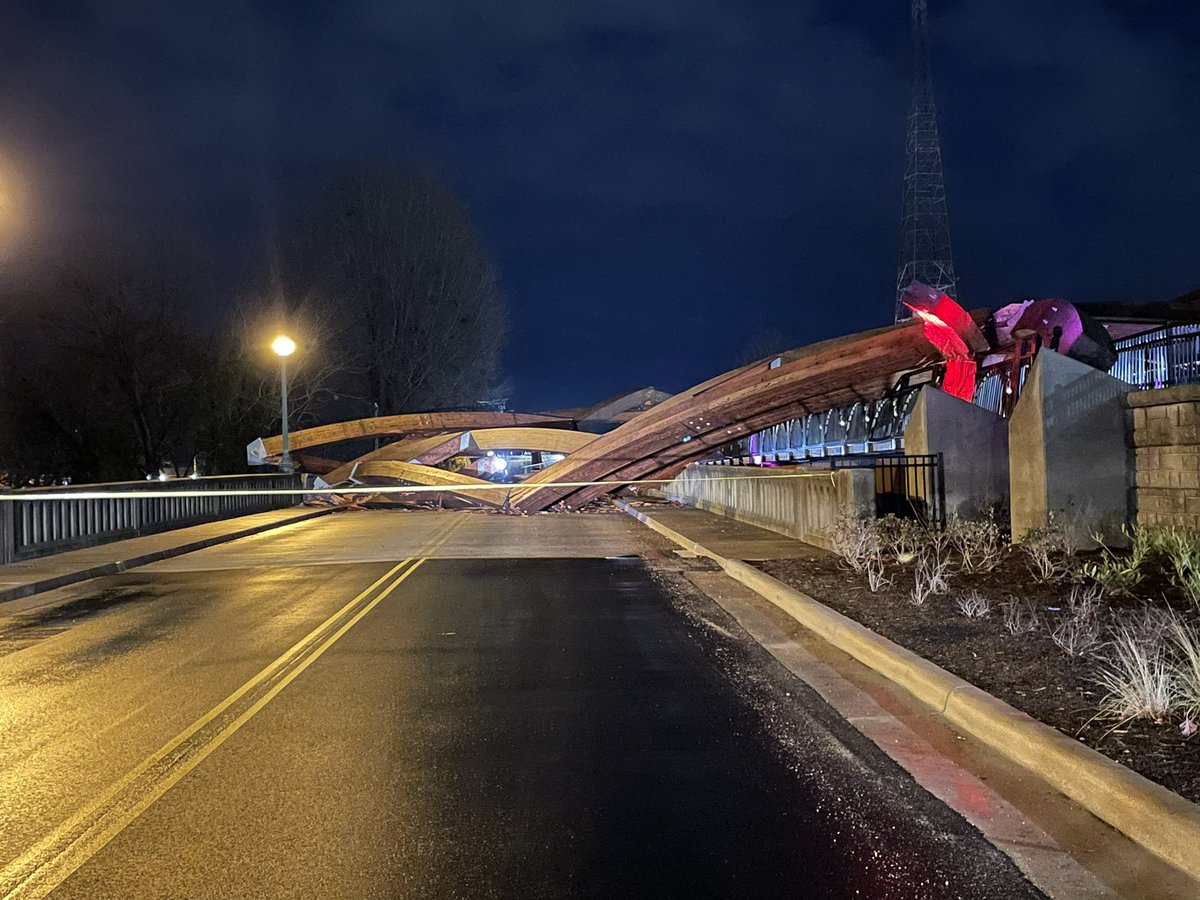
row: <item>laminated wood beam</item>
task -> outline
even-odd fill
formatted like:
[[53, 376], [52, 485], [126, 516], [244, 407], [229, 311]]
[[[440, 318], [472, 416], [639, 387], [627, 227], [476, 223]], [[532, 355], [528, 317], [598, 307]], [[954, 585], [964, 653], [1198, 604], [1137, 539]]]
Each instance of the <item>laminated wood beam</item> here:
[[[574, 420], [556, 416], [539, 414], [477, 411], [406, 414], [359, 419], [295, 431], [289, 434], [289, 448], [292, 452], [349, 441], [402, 435], [415, 436], [442, 434], [480, 428], [525, 426], [574, 429]], [[257, 439], [246, 447], [249, 464], [261, 464], [276, 461], [282, 451], [282, 436], [277, 436]]]
[[526, 512], [538, 511], [561, 501], [572, 508], [618, 488], [600, 485], [583, 489], [557, 486], [551, 483], [646, 478], [675, 469], [708, 453], [711, 449], [805, 412], [820, 412], [858, 399], [884, 396], [898, 374], [943, 359], [925, 336], [920, 322], [915, 321], [803, 347], [727, 373], [661, 403], [596, 440], [568, 458], [532, 475], [513, 496], [512, 508]]
[[559, 429], [520, 427], [476, 428], [466, 433], [468, 444], [467, 453], [508, 450], [533, 451], [568, 454], [576, 452], [596, 439], [597, 435], [589, 433]]

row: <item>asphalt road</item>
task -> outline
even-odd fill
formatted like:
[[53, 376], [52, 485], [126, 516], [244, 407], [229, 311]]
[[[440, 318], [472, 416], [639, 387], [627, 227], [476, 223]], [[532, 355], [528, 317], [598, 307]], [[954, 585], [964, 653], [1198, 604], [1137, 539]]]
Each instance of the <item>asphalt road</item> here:
[[1006, 857], [909, 778], [748, 637], [728, 615], [680, 578], [681, 561], [629, 519], [607, 516], [531, 517], [384, 512], [329, 517], [74, 589], [65, 602], [0, 622], [0, 896], [123, 897], [813, 897], [1010, 898], [1038, 896]]

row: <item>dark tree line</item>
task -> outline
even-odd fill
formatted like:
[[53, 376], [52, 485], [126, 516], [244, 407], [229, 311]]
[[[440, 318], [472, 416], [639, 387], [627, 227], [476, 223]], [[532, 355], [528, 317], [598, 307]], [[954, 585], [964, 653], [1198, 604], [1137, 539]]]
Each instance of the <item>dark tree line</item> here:
[[245, 444], [280, 429], [278, 361], [267, 348], [274, 334], [287, 330], [302, 348], [290, 361], [292, 427], [347, 417], [473, 405], [495, 396], [506, 308], [494, 269], [463, 206], [449, 189], [426, 177], [379, 169], [353, 171], [336, 179], [291, 220], [282, 254], [252, 288], [229, 302], [217, 327], [202, 328], [194, 318], [199, 306], [192, 266], [164, 246], [93, 237], [62, 257], [38, 289], [11, 301], [0, 319], [0, 478], [16, 484], [69, 477], [76, 482], [133, 479], [157, 472], [165, 462], [182, 474], [197, 460], [205, 474], [245, 471]]

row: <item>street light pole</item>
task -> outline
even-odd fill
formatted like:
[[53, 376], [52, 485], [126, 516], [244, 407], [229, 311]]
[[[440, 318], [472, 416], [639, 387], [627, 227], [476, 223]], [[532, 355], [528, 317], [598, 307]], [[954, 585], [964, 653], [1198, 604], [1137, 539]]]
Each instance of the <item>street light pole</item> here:
[[294, 468], [289, 449], [288, 395], [288, 384], [287, 357], [282, 357], [281, 362], [281, 402], [282, 424], [282, 452], [279, 470], [285, 474], [292, 474]]
[[273, 350], [281, 358], [281, 392], [282, 452], [279, 466], [281, 473], [290, 474], [295, 470], [289, 450], [289, 436], [288, 381], [287, 358], [295, 352], [296, 344], [292, 339], [284, 335], [277, 336], [271, 345]]

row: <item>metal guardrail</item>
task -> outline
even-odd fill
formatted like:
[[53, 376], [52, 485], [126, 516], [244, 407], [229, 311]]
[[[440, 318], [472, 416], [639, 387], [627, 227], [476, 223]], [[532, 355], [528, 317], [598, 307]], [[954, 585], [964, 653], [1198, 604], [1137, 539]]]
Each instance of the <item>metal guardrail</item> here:
[[[252, 493], [272, 489], [298, 489], [304, 486], [300, 475], [258, 474], [172, 480], [168, 482], [148, 481], [22, 489], [3, 492], [23, 499], [0, 501], [0, 563], [7, 563], [154, 533], [295, 505], [296, 496]], [[38, 493], [95, 493], [99, 491], [127, 496], [72, 499], [38, 499]], [[138, 492], [159, 492], [178, 490], [178, 496], [138, 497]], [[223, 494], [206, 496], [207, 491], [250, 491], [235, 497]]]

